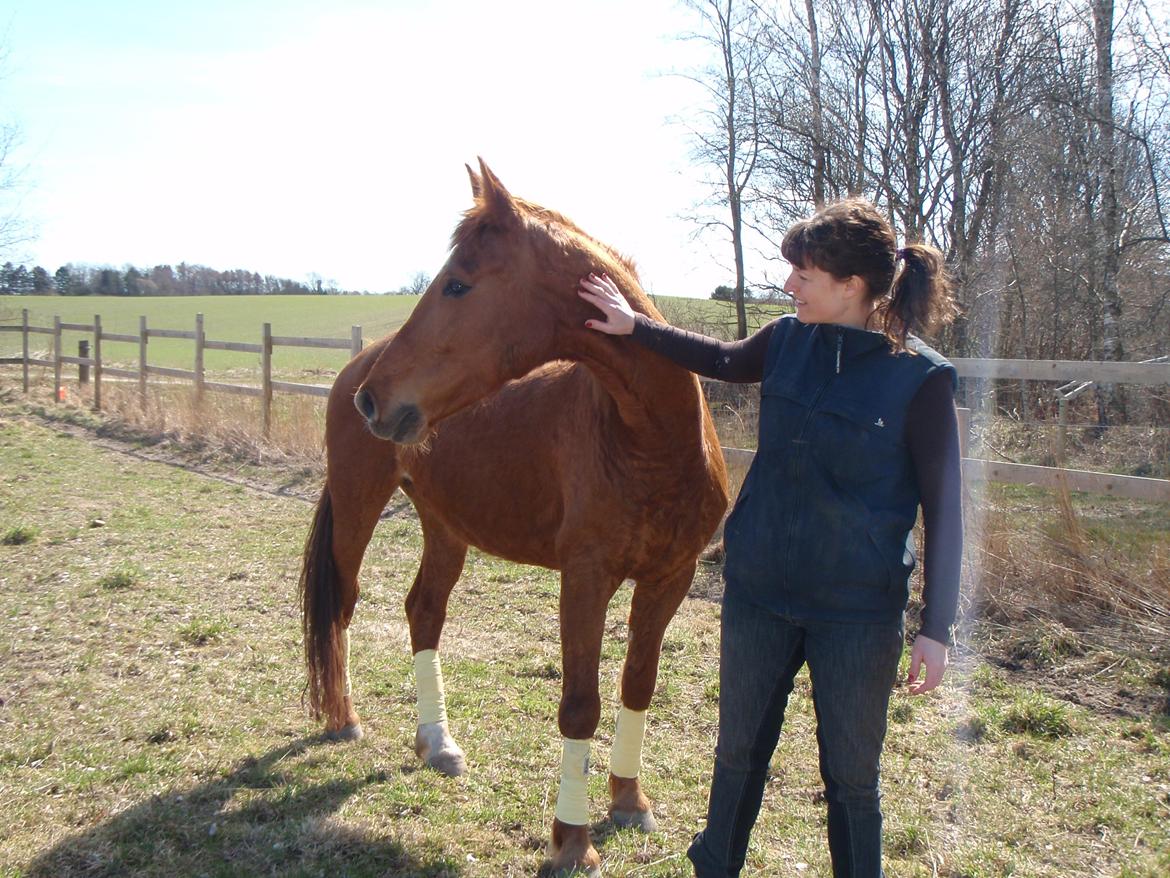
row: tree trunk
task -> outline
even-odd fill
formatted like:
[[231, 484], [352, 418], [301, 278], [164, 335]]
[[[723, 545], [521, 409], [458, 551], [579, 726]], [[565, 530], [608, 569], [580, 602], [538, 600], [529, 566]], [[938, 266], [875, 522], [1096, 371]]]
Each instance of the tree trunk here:
[[806, 10], [808, 18], [809, 48], [809, 92], [811, 108], [813, 165], [812, 194], [815, 207], [819, 208], [825, 204], [826, 190], [825, 180], [826, 172], [826, 158], [821, 77], [821, 53], [817, 21], [815, 0], [806, 0]]
[[[1115, 148], [1113, 89], [1114, 79], [1112, 50], [1114, 22], [1114, 0], [1093, 0], [1092, 7], [1095, 49], [1096, 103], [1096, 125], [1098, 129], [1097, 174], [1101, 197], [1100, 201], [1098, 266], [1100, 272], [1098, 294], [1102, 309], [1101, 338], [1102, 359], [1109, 361], [1121, 361], [1124, 353], [1121, 332], [1122, 303], [1118, 286], [1120, 231], [1120, 214], [1117, 189], [1118, 179], [1118, 164]], [[1124, 415], [1121, 394], [1115, 384], [1100, 384], [1098, 391], [1098, 423], [1103, 428]]]

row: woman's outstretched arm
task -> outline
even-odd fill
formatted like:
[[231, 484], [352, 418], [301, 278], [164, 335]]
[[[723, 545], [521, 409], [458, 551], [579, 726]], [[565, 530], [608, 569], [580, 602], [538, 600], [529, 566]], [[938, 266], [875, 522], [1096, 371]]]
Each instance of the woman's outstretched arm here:
[[727, 342], [677, 328], [634, 312], [611, 279], [606, 276], [591, 275], [580, 280], [579, 296], [600, 310], [606, 319], [586, 321], [586, 326], [597, 331], [615, 335], [632, 335], [635, 341], [691, 371], [704, 376], [736, 383], [748, 383], [762, 380], [765, 360], [769, 343], [776, 321], [771, 322], [746, 339], [734, 342]]

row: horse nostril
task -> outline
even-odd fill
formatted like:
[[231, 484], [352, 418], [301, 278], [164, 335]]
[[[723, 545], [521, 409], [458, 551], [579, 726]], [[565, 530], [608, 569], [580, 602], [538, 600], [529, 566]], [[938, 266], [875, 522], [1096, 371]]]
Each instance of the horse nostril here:
[[368, 420], [374, 420], [377, 413], [376, 405], [372, 395], [368, 390], [362, 389], [354, 396], [354, 404], [358, 411]]

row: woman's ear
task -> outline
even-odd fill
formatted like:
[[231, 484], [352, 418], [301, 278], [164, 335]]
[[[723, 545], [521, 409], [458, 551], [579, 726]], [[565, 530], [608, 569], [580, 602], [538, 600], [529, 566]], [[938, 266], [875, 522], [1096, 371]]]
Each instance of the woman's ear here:
[[845, 281], [845, 297], [850, 300], [856, 300], [864, 296], [866, 292], [867, 286], [864, 280], [860, 277], [856, 275], [851, 275]]

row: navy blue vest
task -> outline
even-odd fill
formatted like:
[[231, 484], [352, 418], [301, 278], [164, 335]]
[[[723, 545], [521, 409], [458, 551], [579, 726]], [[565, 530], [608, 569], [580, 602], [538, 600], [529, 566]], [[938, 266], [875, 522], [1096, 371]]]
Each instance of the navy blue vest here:
[[835, 325], [805, 325], [790, 317], [779, 321], [771, 337], [762, 380], [758, 450], [725, 528], [727, 595], [793, 618], [826, 621], [880, 621], [898, 618], [907, 604], [909, 576], [915, 564], [912, 532], [921, 500], [910, 456], [903, 435], [908, 406], [924, 380], [939, 368], [955, 373], [952, 364], [915, 338], [908, 339], [911, 352], [894, 353], [883, 334]]

